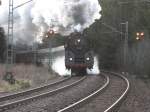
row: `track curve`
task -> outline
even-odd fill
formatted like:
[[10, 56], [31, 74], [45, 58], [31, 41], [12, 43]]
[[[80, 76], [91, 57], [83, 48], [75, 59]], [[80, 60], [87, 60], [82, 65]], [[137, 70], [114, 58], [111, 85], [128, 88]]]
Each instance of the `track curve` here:
[[118, 105], [119, 105], [119, 104], [124, 98], [124, 96], [125, 98], [130, 88], [130, 83], [128, 79], [124, 76], [120, 74], [113, 72], [110, 73], [121, 77], [123, 78], [121, 79], [124, 79], [127, 85], [126, 89], [125, 90], [122, 94], [118, 99], [118, 100], [115, 101], [111, 106], [107, 108], [104, 112], [112, 112], [114, 108]]
[[77, 109], [76, 107], [76, 112], [92, 112], [90, 111], [95, 112], [117, 112], [118, 107], [119, 107], [122, 102], [126, 97], [128, 92], [129, 92], [130, 86], [130, 84], [128, 80], [125, 76], [123, 76], [120, 74], [112, 72], [108, 72], [104, 71], [106, 72], [103, 71], [103, 73], [107, 74], [110, 78], [110, 83], [106, 90], [101, 92], [100, 93], [94, 100], [93, 100], [87, 103], [81, 107]]
[[67, 84], [64, 86], [62, 86], [56, 89], [49, 91], [43, 93], [28, 97], [23, 98], [15, 101], [9, 102], [3, 103], [5, 104], [0, 105], [0, 111], [8, 110], [12, 108], [14, 108], [18, 106], [23, 105], [30, 102], [38, 99], [44, 97], [55, 94], [63, 90], [73, 86], [77, 84], [86, 78], [87, 77], [83, 77], [75, 79], [74, 78], [74, 82], [73, 79], [71, 84]]
[[82, 103], [86, 102], [88, 100], [93, 97], [107, 87], [109, 83], [109, 77], [104, 75], [103, 75], [106, 79], [106, 81], [103, 86], [99, 88], [95, 91], [89, 95], [74, 103], [56, 112], [62, 112], [69, 111], [73, 108], [74, 108]]
[[37, 92], [50, 87], [63, 82], [71, 78], [69, 77], [70, 78], [65, 78], [51, 83], [43, 85], [43, 86], [38, 87], [34, 88], [19, 92], [10, 94], [3, 96], [0, 97], [0, 103], [4, 101], [6, 101], [10, 99], [15, 99], [13, 98], [20, 97], [21, 96], [30, 94], [34, 92]]
[[73, 103], [73, 102], [77, 101], [82, 98], [88, 95], [96, 90], [103, 85], [104, 81], [104, 78], [99, 75], [97, 76], [93, 76], [89, 75], [91, 76], [86, 76], [85, 80], [81, 81], [80, 84], [78, 84], [74, 86], [57, 93], [58, 94], [53, 94], [53, 96], [48, 96], [45, 98], [41, 98], [41, 100], [37, 100], [36, 102], [32, 102], [26, 105], [17, 107], [18, 108], [11, 109], [11, 111], [6, 111], [9, 112], [32, 112], [56, 112], [62, 108], [63, 108], [68, 105]]
[[[61, 87], [52, 91], [35, 96], [28, 98], [22, 100], [18, 102], [18, 101], [13, 102], [14, 104], [9, 103], [5, 105], [0, 105], [0, 109], [6, 111], [4, 110], [9, 110], [6, 112], [28, 112], [30, 111], [35, 112], [39, 111], [40, 112], [87, 112], [99, 112], [100, 109], [101, 111], [102, 112], [116, 112], [116, 108], [123, 100], [127, 95], [128, 91], [129, 93], [130, 84], [127, 78], [118, 73], [110, 72], [103, 71], [101, 75], [93, 76], [77, 77], [80, 79], [79, 80], [72, 83], [63, 87]], [[23, 106], [22, 103], [25, 104], [30, 102], [28, 101], [33, 101], [29, 105]], [[37, 98], [41, 98], [41, 100], [36, 101]], [[11, 109], [13, 107], [14, 109], [9, 111], [10, 107]], [[18, 105], [17, 106], [17, 107], [14, 106]]]

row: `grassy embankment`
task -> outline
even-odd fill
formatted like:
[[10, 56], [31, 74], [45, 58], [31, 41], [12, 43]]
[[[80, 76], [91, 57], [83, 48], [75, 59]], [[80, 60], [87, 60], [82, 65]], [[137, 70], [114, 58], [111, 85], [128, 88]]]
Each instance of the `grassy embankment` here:
[[33, 65], [25, 65], [21, 64], [19, 65], [15, 65], [13, 68], [13, 73], [15, 77], [16, 81], [17, 79], [16, 84], [12, 85], [11, 85], [6, 82], [2, 80], [3, 75], [5, 72], [5, 67], [4, 65], [0, 65], [0, 92], [7, 91], [15, 91], [19, 89], [23, 89], [27, 88], [31, 86], [35, 86], [45, 83], [50, 79], [56, 76], [57, 75], [52, 75], [49, 73], [47, 68], [45, 67], [36, 67]]

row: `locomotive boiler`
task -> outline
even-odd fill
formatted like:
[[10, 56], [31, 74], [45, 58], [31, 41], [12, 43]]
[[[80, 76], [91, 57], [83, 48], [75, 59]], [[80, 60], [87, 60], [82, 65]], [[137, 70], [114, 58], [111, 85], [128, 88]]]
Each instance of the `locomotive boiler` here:
[[86, 69], [89, 68], [87, 69], [92, 69], [93, 67], [94, 62], [94, 58], [93, 53], [89, 46], [88, 42], [85, 36], [82, 34], [78, 32], [74, 32], [76, 33], [72, 33], [67, 40], [65, 44], [65, 65], [67, 69], [71, 70], [72, 75], [73, 74], [80, 75], [85, 75], [86, 73]]

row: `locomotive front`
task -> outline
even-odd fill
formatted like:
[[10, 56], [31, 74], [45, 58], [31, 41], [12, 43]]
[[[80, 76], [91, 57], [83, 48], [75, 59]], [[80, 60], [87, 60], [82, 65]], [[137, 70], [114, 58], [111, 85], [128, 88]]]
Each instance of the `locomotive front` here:
[[85, 37], [80, 33], [76, 32], [76, 33], [71, 34], [69, 38], [68, 38], [66, 43], [65, 46], [65, 65], [67, 69], [71, 69], [71, 73], [74, 73], [79, 75], [82, 74], [86, 74], [86, 69], [89, 68], [87, 69], [91, 69], [93, 68], [94, 60], [93, 54], [92, 50], [90, 50], [88, 43]]

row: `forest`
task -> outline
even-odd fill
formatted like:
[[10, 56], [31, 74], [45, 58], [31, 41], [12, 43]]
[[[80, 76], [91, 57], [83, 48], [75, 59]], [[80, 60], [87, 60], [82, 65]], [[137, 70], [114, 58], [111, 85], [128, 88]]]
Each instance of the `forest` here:
[[[100, 69], [104, 69], [122, 71], [128, 72], [131, 74], [135, 74], [141, 77], [148, 75], [150, 76], [150, 61], [149, 63], [150, 57], [150, 36], [149, 38], [150, 32], [150, 3], [149, 1], [135, 0], [129, 1], [131, 0], [100, 0], [101, 8], [102, 6], [102, 11], [100, 12], [102, 15], [101, 19], [96, 21], [92, 26], [85, 31], [88, 33], [88, 37], [91, 42], [92, 39], [93, 48], [98, 55], [99, 59], [99, 65]], [[143, 33], [142, 36], [138, 34]]]

